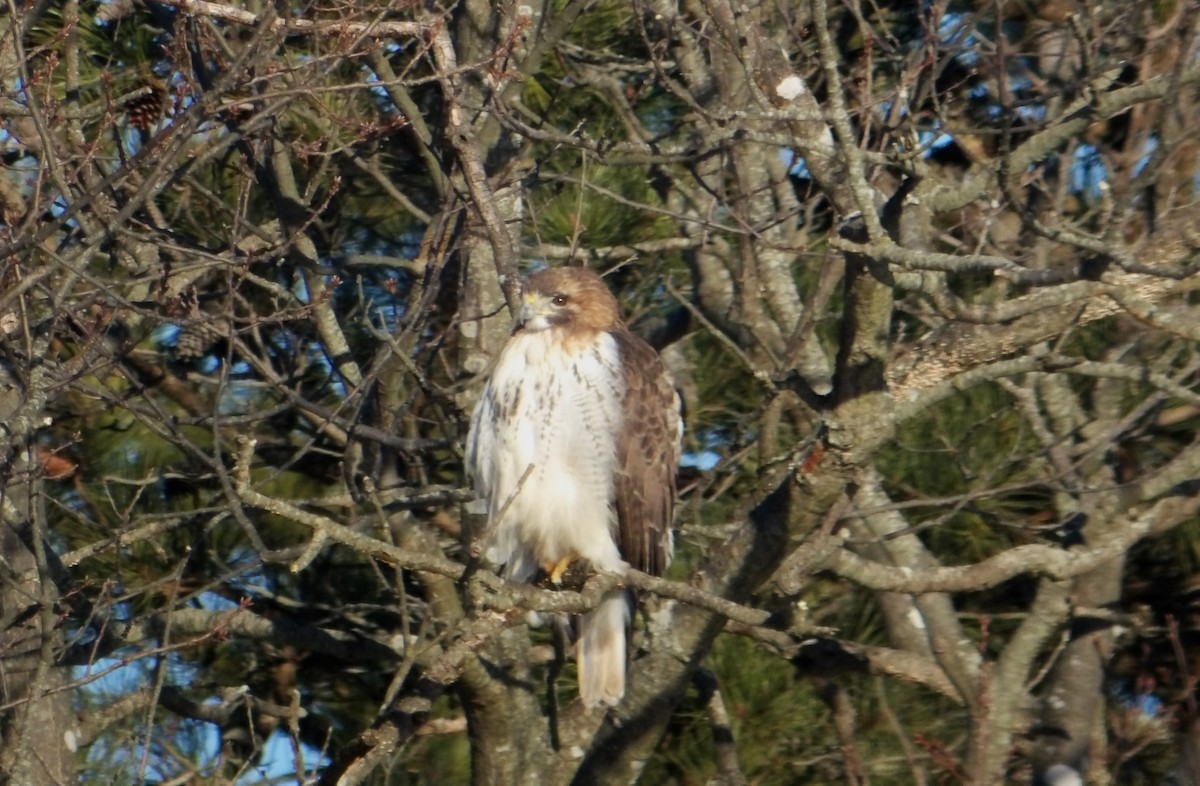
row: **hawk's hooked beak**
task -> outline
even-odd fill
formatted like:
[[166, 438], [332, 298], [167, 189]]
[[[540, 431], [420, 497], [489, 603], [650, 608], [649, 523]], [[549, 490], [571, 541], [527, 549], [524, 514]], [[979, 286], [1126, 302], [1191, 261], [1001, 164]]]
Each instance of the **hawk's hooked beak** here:
[[549, 298], [531, 293], [524, 293], [522, 297], [522, 303], [517, 318], [517, 323], [519, 327], [535, 331], [544, 330], [551, 326], [550, 317], [553, 312]]

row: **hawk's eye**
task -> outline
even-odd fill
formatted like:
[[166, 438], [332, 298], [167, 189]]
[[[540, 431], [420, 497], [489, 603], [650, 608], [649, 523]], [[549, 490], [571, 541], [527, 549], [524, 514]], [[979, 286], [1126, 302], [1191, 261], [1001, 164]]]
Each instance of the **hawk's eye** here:
[[568, 297], [566, 295], [559, 293], [555, 293], [551, 298], [552, 304], [557, 307], [562, 307], [566, 305], [568, 301]]

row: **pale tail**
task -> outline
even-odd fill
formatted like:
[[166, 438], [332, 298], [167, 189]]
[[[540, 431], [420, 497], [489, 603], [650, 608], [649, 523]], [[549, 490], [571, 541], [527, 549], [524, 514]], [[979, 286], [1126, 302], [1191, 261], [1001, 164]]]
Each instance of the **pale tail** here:
[[615, 706], [624, 695], [626, 664], [626, 633], [630, 615], [628, 598], [625, 590], [615, 590], [606, 594], [598, 606], [582, 618], [580, 637], [577, 645], [580, 698], [586, 706]]

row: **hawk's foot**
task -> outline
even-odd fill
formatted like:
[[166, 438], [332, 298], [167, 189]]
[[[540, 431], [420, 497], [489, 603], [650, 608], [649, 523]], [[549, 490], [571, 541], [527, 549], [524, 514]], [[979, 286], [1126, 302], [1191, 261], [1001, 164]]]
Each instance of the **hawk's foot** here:
[[549, 578], [552, 584], [561, 586], [564, 575], [570, 567], [574, 559], [574, 555], [568, 554], [559, 560], [549, 571]]

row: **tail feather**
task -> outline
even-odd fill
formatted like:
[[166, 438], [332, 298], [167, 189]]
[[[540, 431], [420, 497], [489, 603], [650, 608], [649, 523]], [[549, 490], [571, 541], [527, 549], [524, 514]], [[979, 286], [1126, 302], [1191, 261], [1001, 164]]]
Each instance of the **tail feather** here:
[[630, 617], [629, 602], [625, 590], [615, 590], [606, 594], [597, 607], [582, 618], [580, 638], [577, 644], [579, 685], [580, 697], [586, 707], [615, 706], [624, 695], [626, 671], [626, 635]]

